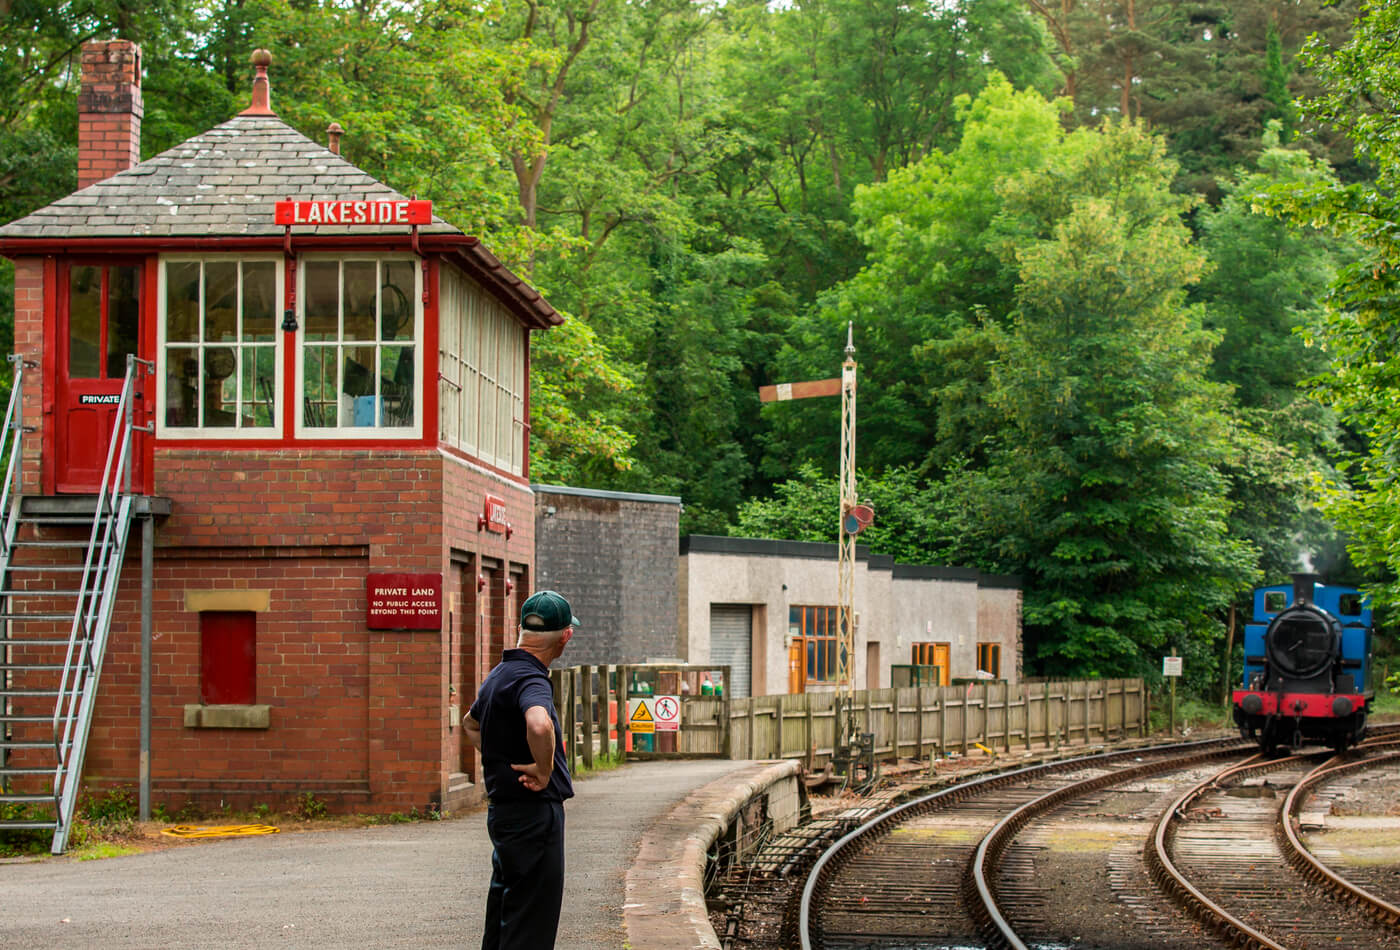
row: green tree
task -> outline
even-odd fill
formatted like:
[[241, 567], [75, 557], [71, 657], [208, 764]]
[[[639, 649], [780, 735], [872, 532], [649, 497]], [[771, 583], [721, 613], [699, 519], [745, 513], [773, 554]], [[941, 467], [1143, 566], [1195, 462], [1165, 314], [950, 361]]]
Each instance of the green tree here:
[[1254, 551], [1228, 534], [1229, 485], [1221, 467], [1231, 458], [1222, 388], [1205, 380], [1213, 337], [1200, 326], [1200, 310], [1186, 305], [1185, 286], [1199, 279], [1206, 263], [1180, 219], [1190, 202], [1169, 189], [1175, 171], [1161, 141], [1134, 124], [1115, 123], [1070, 134], [1042, 168], [1024, 171], [1002, 186], [1007, 208], [998, 226], [1007, 237], [1002, 252], [1020, 271], [1015, 322], [999, 341], [993, 402], [1004, 413], [1008, 429], [999, 437], [978, 507], [989, 515], [1000, 568], [1026, 577], [1025, 619], [1030, 650], [1041, 668], [1053, 674], [1116, 675], [1148, 672], [1160, 652], [1219, 634], [1216, 612], [1252, 577]]
[[[856, 190], [856, 231], [870, 250], [866, 269], [822, 298], [822, 309], [799, 321], [776, 363], [784, 381], [831, 376], [839, 365], [848, 322], [853, 322], [860, 372], [859, 416], [861, 464], [874, 469], [919, 462], [935, 473], [960, 458], [978, 459], [992, 424], [985, 413], [986, 349], [982, 323], [1005, 321], [1011, 308], [1016, 280], [1015, 266], [997, 254], [998, 237], [992, 225], [1004, 206], [996, 184], [1010, 173], [1039, 166], [1061, 136], [1059, 107], [1033, 91], [1016, 92], [1005, 78], [993, 75], [977, 98], [960, 100], [961, 140], [948, 154], [936, 150], [916, 163], [892, 173], [886, 182]], [[775, 431], [767, 465], [772, 472], [784, 471], [788, 459], [837, 460], [839, 430], [820, 405], [794, 405], [768, 411]]]
[[[875, 521], [860, 534], [858, 541], [875, 553], [890, 555], [900, 563], [947, 564], [970, 527], [960, 513], [964, 506], [940, 482], [929, 486], [909, 467], [894, 467], [877, 474], [860, 472], [857, 479], [859, 498], [875, 510]], [[837, 477], [824, 474], [816, 466], [804, 463], [793, 477], [777, 484], [770, 499], [752, 499], [740, 506], [732, 534], [737, 536], [837, 543], [840, 488]]]
[[1300, 150], [1279, 148], [1279, 121], [1271, 124], [1257, 171], [1224, 184], [1224, 197], [1218, 209], [1203, 209], [1197, 218], [1202, 247], [1214, 265], [1192, 295], [1206, 307], [1206, 325], [1221, 335], [1213, 356], [1211, 377], [1234, 388], [1234, 442], [1239, 451], [1238, 468], [1232, 468], [1232, 534], [1250, 539], [1260, 550], [1265, 577], [1282, 580], [1299, 567], [1299, 554], [1318, 555], [1333, 542], [1332, 533], [1308, 498], [1312, 473], [1329, 473], [1337, 447], [1335, 414], [1307, 396], [1300, 387], [1305, 380], [1326, 370], [1326, 355], [1321, 347], [1309, 345], [1302, 331], [1315, 327], [1323, 318], [1321, 302], [1330, 281], [1349, 253], [1347, 247], [1313, 230], [1292, 229], [1283, 222], [1255, 212], [1256, 196], [1272, 187], [1335, 181], [1329, 168]]
[[1303, 57], [1322, 82], [1322, 93], [1299, 103], [1305, 121], [1327, 123], [1344, 133], [1375, 171], [1375, 180], [1344, 185], [1330, 179], [1315, 179], [1278, 187], [1266, 207], [1300, 224], [1322, 227], [1360, 247], [1356, 258], [1340, 270], [1328, 296], [1326, 317], [1313, 340], [1326, 347], [1330, 371], [1313, 378], [1313, 391], [1332, 405], [1362, 440], [1344, 461], [1342, 478], [1319, 477], [1325, 511], [1350, 535], [1349, 551], [1356, 564], [1369, 572], [1380, 602], [1400, 604], [1400, 530], [1400, 490], [1394, 477], [1400, 452], [1400, 407], [1394, 397], [1400, 378], [1396, 347], [1400, 334], [1394, 303], [1400, 282], [1400, 243], [1395, 234], [1395, 221], [1400, 219], [1400, 111], [1400, 9], [1385, 3], [1366, 2], [1348, 43], [1333, 48], [1321, 37], [1311, 42]]

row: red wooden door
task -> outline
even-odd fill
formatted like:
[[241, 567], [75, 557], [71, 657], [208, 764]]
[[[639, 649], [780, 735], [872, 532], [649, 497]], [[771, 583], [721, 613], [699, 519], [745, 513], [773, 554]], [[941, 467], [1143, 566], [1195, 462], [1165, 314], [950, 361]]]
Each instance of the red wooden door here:
[[[70, 264], [59, 274], [63, 289], [58, 315], [55, 435], [55, 488], [62, 493], [93, 493], [99, 489], [126, 369], [126, 355], [138, 354], [141, 306], [140, 295], [142, 268], [138, 263]], [[132, 485], [141, 486], [141, 454], [132, 447]]]

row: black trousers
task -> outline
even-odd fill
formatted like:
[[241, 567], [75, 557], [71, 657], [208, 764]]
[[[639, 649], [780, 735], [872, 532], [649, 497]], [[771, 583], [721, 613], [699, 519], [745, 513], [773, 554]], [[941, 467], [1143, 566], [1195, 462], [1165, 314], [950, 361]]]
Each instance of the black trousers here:
[[547, 950], [554, 947], [562, 899], [564, 880], [564, 811], [560, 801], [490, 803], [487, 814], [487, 830], [493, 844], [492, 875], [487, 901], [482, 950]]

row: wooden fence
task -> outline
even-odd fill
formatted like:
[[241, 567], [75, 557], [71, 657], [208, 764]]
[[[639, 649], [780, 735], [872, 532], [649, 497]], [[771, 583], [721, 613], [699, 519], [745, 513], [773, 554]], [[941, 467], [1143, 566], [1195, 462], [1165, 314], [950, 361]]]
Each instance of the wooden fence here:
[[[1014, 687], [996, 680], [946, 687], [917, 687], [856, 691], [853, 696], [856, 731], [873, 734], [876, 759], [966, 753], [979, 744], [997, 752], [1146, 735], [1149, 708], [1145, 681], [1138, 679], [1026, 683]], [[838, 696], [830, 692], [763, 696], [735, 699], [682, 693], [680, 730], [672, 738], [628, 736], [626, 702], [619, 694], [619, 684], [630, 683], [633, 672], [659, 667], [585, 666], [552, 671], [556, 698], [572, 762], [592, 768], [595, 756], [610, 748], [623, 758], [716, 757], [739, 759], [803, 759], [816, 768], [829, 761], [838, 732]], [[665, 666], [686, 676], [709, 668]]]

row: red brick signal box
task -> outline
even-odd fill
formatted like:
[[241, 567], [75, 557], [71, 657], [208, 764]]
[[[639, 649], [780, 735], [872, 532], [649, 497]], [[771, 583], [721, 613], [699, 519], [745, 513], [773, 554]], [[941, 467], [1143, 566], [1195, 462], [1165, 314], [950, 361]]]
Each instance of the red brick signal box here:
[[[271, 108], [266, 54], [257, 54], [252, 106], [231, 120], [139, 164], [140, 49], [116, 40], [87, 46], [82, 59], [80, 190], [0, 229], [0, 249], [16, 266], [15, 350], [25, 359], [21, 477], [10, 497], [17, 544], [8, 546], [6, 595], [59, 589], [39, 568], [60, 565], [60, 538], [82, 555], [89, 530], [72, 519], [93, 516], [130, 355], [136, 356], [130, 484], [133, 546], [124, 552], [86, 745], [85, 782], [148, 787], [157, 805], [282, 805], [308, 792], [337, 808], [385, 812], [458, 807], [473, 799], [476, 763], [458, 719], [503, 648], [534, 575], [533, 503], [528, 481], [529, 333], [561, 323], [559, 314], [472, 238], [280, 121]], [[46, 786], [54, 698], [41, 668], [62, 665], [70, 622], [6, 607], [3, 762], [6, 790]], [[143, 602], [149, 628], [143, 690]], [[137, 546], [149, 548], [150, 571], [144, 576]]]

